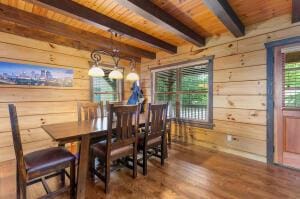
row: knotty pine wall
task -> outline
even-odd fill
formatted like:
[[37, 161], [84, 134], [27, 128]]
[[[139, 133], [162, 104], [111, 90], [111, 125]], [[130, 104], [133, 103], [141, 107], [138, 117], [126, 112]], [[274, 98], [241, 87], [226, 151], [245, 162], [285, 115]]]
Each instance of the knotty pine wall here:
[[[81, 101], [85, 102], [90, 100], [90, 86], [88, 74], [90, 56], [90, 52], [75, 49], [30, 39], [5, 33], [0, 32], [0, 61], [4, 61], [16, 63], [21, 63], [62, 68], [74, 68], [74, 79], [73, 87], [69, 88], [49, 87], [4, 85], [0, 85], [0, 162], [13, 159], [15, 158], [11, 133], [8, 109], [8, 103], [12, 103], [16, 104], [19, 117], [19, 121], [22, 137], [23, 149], [28, 152], [55, 145], [50, 138], [40, 127], [43, 124], [47, 124], [72, 121], [77, 121], [77, 102]], [[131, 83], [125, 81], [124, 91], [125, 99], [129, 98]], [[125, 73], [128, 73], [128, 61], [122, 61], [122, 66], [125, 66]], [[104, 63], [108, 64], [112, 64], [110, 58], [103, 56]]]
[[[178, 54], [174, 55], [167, 54], [163, 52], [158, 53], [156, 60], [142, 59], [141, 69], [142, 87], [149, 102], [151, 99], [151, 90], [150, 69], [168, 64], [184, 61], [211, 55], [215, 56], [214, 62], [213, 75], [214, 82], [213, 87], [214, 92], [213, 101], [213, 115], [215, 127], [211, 130], [185, 125], [180, 126], [174, 125], [172, 129], [173, 136], [173, 140], [183, 142], [195, 144], [265, 162], [266, 160], [266, 52], [264, 44], [267, 42], [300, 35], [300, 23], [291, 24], [291, 15], [284, 15], [246, 28], [246, 36], [239, 38], [235, 38], [228, 33], [208, 39], [206, 47], [200, 48], [190, 45], [180, 47]], [[226, 139], [227, 135], [233, 135], [233, 141], [229, 143]]]

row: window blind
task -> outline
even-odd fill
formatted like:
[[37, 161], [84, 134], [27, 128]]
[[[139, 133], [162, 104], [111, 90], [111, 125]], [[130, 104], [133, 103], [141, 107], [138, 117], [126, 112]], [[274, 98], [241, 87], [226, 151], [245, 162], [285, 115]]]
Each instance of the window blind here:
[[108, 74], [112, 71], [108, 69], [103, 69], [105, 76], [103, 77], [93, 77], [92, 80], [92, 93], [93, 97], [92, 97], [94, 102], [107, 101], [116, 101], [120, 100], [119, 98], [121, 89], [119, 89], [119, 82], [117, 82], [121, 80], [117, 80], [108, 78]]
[[171, 69], [169, 70], [161, 71], [156, 73], [155, 76], [155, 102], [158, 103], [168, 103], [169, 105], [168, 115], [171, 117], [175, 117], [176, 113], [176, 98], [177, 82], [176, 84], [177, 78], [177, 69]]

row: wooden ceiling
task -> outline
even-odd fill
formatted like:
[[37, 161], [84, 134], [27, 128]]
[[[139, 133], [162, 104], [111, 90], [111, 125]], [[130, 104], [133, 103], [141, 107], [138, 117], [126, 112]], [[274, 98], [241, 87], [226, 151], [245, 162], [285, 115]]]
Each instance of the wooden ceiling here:
[[[209, 7], [201, 0], [152, 0], [153, 3], [161, 8], [167, 13], [171, 15], [202, 37], [207, 37], [220, 34], [228, 31], [228, 29]], [[189, 43], [188, 41], [177, 35], [160, 25], [154, 23], [144, 18], [135, 12], [121, 5], [117, 1], [111, 0], [73, 0], [83, 6], [103, 14], [122, 23], [148, 34], [152, 36], [175, 46], [179, 46]], [[228, 0], [228, 2], [244, 26], [246, 26], [266, 20], [276, 16], [291, 13], [292, 7], [292, 0]], [[74, 18], [32, 3], [24, 0], [0, 0], [0, 3], [37, 15], [83, 30], [109, 38], [110, 37], [110, 33], [96, 26], [86, 23]], [[124, 35], [116, 39], [129, 45], [153, 52], [157, 52], [159, 49], [137, 39]]]

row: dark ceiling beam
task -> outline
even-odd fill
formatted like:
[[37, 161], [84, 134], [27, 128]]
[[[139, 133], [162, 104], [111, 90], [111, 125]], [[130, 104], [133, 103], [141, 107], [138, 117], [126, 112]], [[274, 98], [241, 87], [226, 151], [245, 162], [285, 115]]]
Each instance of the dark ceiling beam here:
[[117, 0], [118, 3], [124, 7], [138, 14], [144, 18], [167, 29], [171, 32], [198, 46], [201, 47], [205, 45], [205, 38], [204, 38], [187, 26], [181, 22], [171, 15], [167, 13], [162, 9], [150, 1], [148, 0]]
[[[39, 39], [47, 42], [46, 33], [50, 33], [58, 36], [55, 37], [60, 39], [56, 43], [53, 35], [49, 35], [49, 40], [51, 37], [53, 43], [61, 44], [63, 39], [62, 38], [70, 44], [71, 43], [76, 46], [80, 46], [87, 50], [99, 49], [106, 50], [110, 50], [111, 44], [111, 39], [86, 31], [52, 20], [23, 11], [6, 5], [0, 4], [0, 19], [3, 21], [13, 22], [18, 25], [24, 28], [20, 28], [14, 27], [15, 31], [9, 29], [14, 26], [9, 26], [6, 30], [4, 26], [0, 29], [5, 32], [14, 31], [10, 33], [12, 33], [21, 35], [25, 33], [22, 30], [26, 27], [30, 29], [26, 30], [26, 35], [31, 35], [30, 37], [34, 39]], [[143, 57], [151, 59], [155, 59], [156, 54], [152, 52], [125, 44], [121, 42], [114, 41], [114, 43], [120, 50], [123, 54], [127, 56], [138, 57]], [[44, 31], [43, 35], [39, 35], [38, 31]], [[33, 33], [29, 33], [31, 28], [32, 32]], [[20, 34], [16, 31], [21, 31]]]
[[[80, 50], [92, 51], [96, 49], [99, 49], [99, 45], [92, 44], [88, 44], [84, 42], [65, 37], [59, 35], [46, 32], [40, 30], [34, 29], [8, 21], [0, 19], [0, 32], [3, 32], [16, 35], [41, 41], [48, 42], [50, 47], [55, 48], [55, 44], [68, 47], [74, 48]], [[135, 61], [140, 63], [141, 62], [141, 58], [140, 57], [136, 57], [128, 54], [121, 53], [122, 56], [126, 57], [135, 59]]]
[[240, 20], [237, 15], [229, 4], [227, 0], [203, 0], [203, 1], [210, 9], [220, 20], [232, 34], [236, 37], [244, 36], [245, 34], [245, 28], [243, 24]]
[[64, 15], [72, 17], [91, 25], [98, 27], [102, 29], [107, 30], [111, 29], [133, 38], [137, 39], [150, 45], [170, 53], [177, 53], [177, 47], [164, 41], [154, 37], [141, 31], [118, 21], [100, 13], [84, 6], [80, 5], [80, 4], [70, 0], [26, 0], [28, 1], [46, 8], [51, 9], [55, 11]]
[[292, 3], [292, 23], [295, 23], [300, 22], [300, 0], [293, 0]]

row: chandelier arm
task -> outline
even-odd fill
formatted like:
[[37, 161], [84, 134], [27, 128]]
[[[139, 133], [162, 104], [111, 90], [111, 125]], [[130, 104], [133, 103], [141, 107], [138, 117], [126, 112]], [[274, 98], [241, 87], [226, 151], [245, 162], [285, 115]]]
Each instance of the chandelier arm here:
[[130, 61], [130, 67], [131, 71], [134, 71], [136, 67], [136, 62], [134, 58], [133, 57], [123, 56], [120, 55], [120, 51], [118, 48], [114, 48], [114, 43], [113, 39], [114, 35], [116, 38], [118, 35], [117, 33], [113, 34], [115, 33], [111, 30], [110, 31], [109, 30], [110, 34], [111, 43], [110, 41], [111, 47], [110, 45], [111, 49], [109, 50], [96, 50], [92, 51], [91, 55], [91, 59], [95, 62], [96, 66], [100, 67], [99, 66], [99, 64], [102, 59], [102, 55], [107, 55], [111, 57], [115, 66], [114, 67], [116, 70], [119, 66], [119, 63], [121, 59], [126, 59]]
[[101, 54], [104, 52], [98, 50], [94, 50], [91, 54], [91, 59], [96, 63], [97, 67], [102, 58]]

